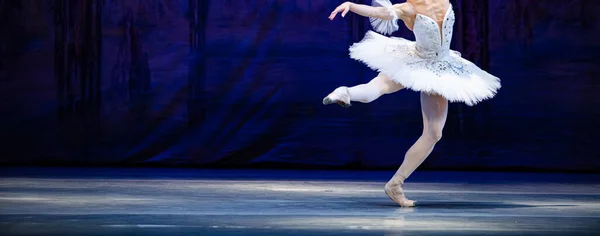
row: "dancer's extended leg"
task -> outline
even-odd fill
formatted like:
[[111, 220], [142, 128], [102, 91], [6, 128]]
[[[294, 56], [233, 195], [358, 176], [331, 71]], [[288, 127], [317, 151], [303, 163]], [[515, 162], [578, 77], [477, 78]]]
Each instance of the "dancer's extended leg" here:
[[348, 107], [351, 105], [351, 101], [356, 101], [364, 103], [368, 103], [373, 101], [385, 94], [388, 94], [396, 92], [402, 89], [402, 85], [393, 81], [385, 75], [380, 73], [379, 75], [367, 83], [351, 87], [347, 87], [343, 86], [338, 88], [322, 100], [325, 105], [336, 103], [344, 107]]
[[421, 104], [424, 128], [421, 136], [406, 153], [404, 160], [400, 167], [390, 181], [386, 184], [385, 189], [386, 194], [394, 201], [400, 205], [409, 207], [417, 205], [415, 201], [409, 200], [404, 196], [402, 187], [404, 180], [410, 176], [432, 151], [435, 145], [442, 138], [442, 131], [447, 117], [448, 103], [446, 99], [437, 95], [429, 95], [421, 93]]

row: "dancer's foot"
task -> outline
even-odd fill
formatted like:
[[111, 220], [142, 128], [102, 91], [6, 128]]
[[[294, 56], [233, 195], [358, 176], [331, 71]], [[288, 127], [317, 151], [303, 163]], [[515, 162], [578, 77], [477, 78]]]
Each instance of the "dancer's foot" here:
[[323, 99], [323, 105], [327, 105], [335, 103], [343, 107], [349, 107], [351, 106], [349, 93], [347, 87], [339, 87]]
[[392, 183], [392, 180], [385, 185], [385, 192], [388, 197], [393, 201], [400, 205], [402, 207], [413, 207], [417, 205], [417, 202], [412, 200], [407, 199], [403, 192], [402, 185], [403, 184]]

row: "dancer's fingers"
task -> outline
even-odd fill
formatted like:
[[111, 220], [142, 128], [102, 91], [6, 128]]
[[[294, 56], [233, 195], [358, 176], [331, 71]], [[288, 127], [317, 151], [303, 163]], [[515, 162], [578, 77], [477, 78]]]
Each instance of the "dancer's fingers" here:
[[342, 17], [346, 17], [344, 16], [349, 12], [350, 8], [351, 7], [346, 7], [341, 15]]

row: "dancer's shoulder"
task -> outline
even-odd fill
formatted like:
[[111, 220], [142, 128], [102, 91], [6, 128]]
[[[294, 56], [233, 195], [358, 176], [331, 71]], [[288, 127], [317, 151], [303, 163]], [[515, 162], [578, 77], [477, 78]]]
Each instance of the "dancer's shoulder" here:
[[416, 14], [416, 12], [414, 8], [409, 2], [405, 2], [405, 3], [394, 4], [393, 7], [396, 11], [400, 19], [401, 18], [414, 18]]
[[393, 6], [399, 19], [401, 19], [410, 30], [412, 30], [413, 29], [414, 21], [416, 17], [416, 12], [413, 6], [408, 2], [404, 2], [406, 3], [394, 4]]

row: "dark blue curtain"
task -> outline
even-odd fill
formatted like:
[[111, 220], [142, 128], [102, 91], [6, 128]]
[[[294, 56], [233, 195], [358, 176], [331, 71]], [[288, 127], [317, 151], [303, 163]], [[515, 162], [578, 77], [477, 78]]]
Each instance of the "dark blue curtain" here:
[[[407, 91], [385, 96], [370, 104], [357, 103], [349, 109], [321, 105], [321, 99], [338, 86], [365, 83], [377, 74], [348, 57], [348, 47], [371, 29], [367, 19], [354, 15], [330, 21], [326, 17], [342, 1], [155, 0], [101, 1], [45, 0], [41, 1], [5, 1], [1, 7], [0, 110], [2, 114], [0, 126], [0, 161], [4, 164], [45, 164], [120, 165], [129, 164], [237, 166], [380, 168], [395, 168], [401, 163], [405, 152], [421, 133], [422, 125], [418, 93]], [[590, 0], [564, 2], [511, 0], [453, 0], [457, 17], [452, 47], [468, 59], [501, 78], [504, 86], [496, 98], [473, 107], [452, 103], [443, 139], [423, 165], [424, 169], [597, 171], [600, 166], [600, 152], [595, 146], [600, 125], [598, 120], [600, 100], [596, 94], [600, 88], [598, 63], [599, 7]], [[393, 36], [414, 39], [410, 31], [402, 29]], [[356, 1], [368, 5], [368, 0]]]

